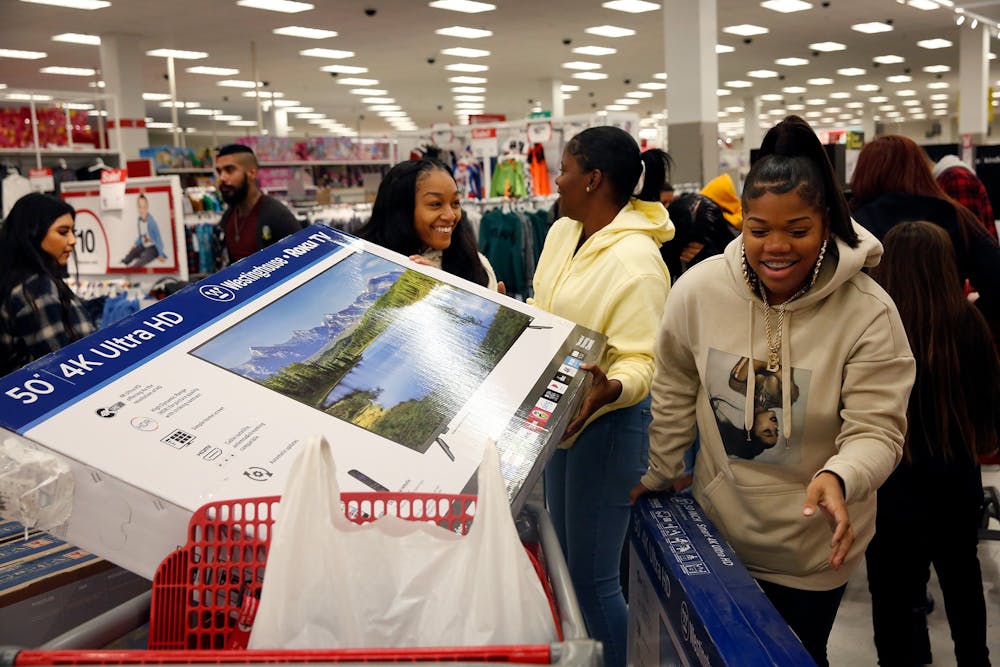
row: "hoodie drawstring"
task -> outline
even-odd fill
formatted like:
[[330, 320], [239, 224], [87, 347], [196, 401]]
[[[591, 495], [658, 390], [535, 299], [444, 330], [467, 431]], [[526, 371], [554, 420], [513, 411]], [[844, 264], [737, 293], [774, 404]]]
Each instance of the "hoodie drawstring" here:
[[754, 426], [755, 404], [755, 378], [756, 374], [754, 366], [753, 344], [754, 338], [754, 300], [747, 301], [748, 305], [749, 335], [748, 338], [747, 357], [748, 361], [747, 370], [747, 386], [745, 400], [745, 428], [748, 442], [750, 439], [750, 434]]
[[790, 347], [790, 325], [792, 313], [786, 311], [784, 321], [781, 341], [782, 349], [781, 373], [782, 409], [782, 429], [785, 439], [785, 447], [788, 448], [792, 432], [791, 419], [792, 410], [791, 405], [791, 397], [792, 373]]

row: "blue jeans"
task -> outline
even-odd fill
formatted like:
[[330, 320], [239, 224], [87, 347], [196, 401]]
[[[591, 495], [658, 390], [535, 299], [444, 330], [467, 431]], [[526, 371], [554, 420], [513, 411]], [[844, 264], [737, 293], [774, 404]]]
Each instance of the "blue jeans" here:
[[629, 492], [638, 482], [648, 465], [648, 430], [651, 419], [649, 397], [638, 404], [605, 414], [586, 427], [570, 449], [558, 449], [545, 469], [545, 488], [546, 502], [569, 567], [571, 578], [590, 636], [603, 643], [605, 663], [608, 667], [623, 667], [626, 661], [627, 606], [621, 589], [619, 564], [630, 516]]

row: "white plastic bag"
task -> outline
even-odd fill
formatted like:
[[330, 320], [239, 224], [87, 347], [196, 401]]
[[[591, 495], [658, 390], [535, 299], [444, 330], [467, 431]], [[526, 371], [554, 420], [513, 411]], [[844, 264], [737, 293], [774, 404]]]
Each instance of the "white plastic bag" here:
[[0, 514], [4, 519], [20, 521], [27, 529], [39, 529], [59, 532], [72, 513], [75, 482], [73, 475], [67, 463], [59, 456], [41, 451], [22, 442], [19, 438], [9, 437], [0, 444]]
[[249, 644], [250, 648], [358, 648], [519, 644], [546, 644], [557, 640], [551, 608], [534, 569], [520, 542], [512, 519], [494, 445], [488, 444], [478, 475], [479, 498], [470, 532], [465, 537], [433, 524], [388, 516], [358, 527], [343, 516], [330, 447], [323, 437], [313, 436], [305, 444], [291, 471], [272, 538], [261, 599]]

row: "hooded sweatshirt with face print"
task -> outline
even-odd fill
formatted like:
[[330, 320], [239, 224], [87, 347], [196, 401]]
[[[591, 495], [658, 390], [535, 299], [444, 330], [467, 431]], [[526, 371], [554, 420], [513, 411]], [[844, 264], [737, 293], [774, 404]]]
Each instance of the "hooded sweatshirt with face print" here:
[[[653, 370], [653, 349], [670, 282], [668, 270], [659, 253], [659, 246], [674, 236], [674, 228], [662, 203], [631, 199], [612, 221], [578, 246], [583, 224], [568, 217], [559, 219], [549, 231], [533, 278], [534, 296], [528, 303], [606, 335], [608, 344], [597, 363], [610, 379], [617, 379], [623, 384], [619, 399], [597, 410], [587, 424], [609, 411], [634, 405], [648, 396]], [[569, 438], [560, 445], [568, 448], [576, 438]]]
[[[651, 490], [665, 489], [684, 471], [683, 454], [698, 432], [701, 445], [694, 471], [693, 493], [709, 517], [721, 530], [754, 577], [803, 590], [828, 590], [844, 584], [861, 559], [874, 531], [875, 493], [901, 459], [908, 398], [914, 378], [914, 362], [896, 307], [884, 290], [861, 269], [878, 264], [883, 246], [868, 232], [855, 224], [860, 242], [853, 250], [834, 235], [815, 284], [803, 296], [788, 303], [781, 325], [781, 366], [778, 372], [767, 369], [768, 347], [763, 301], [745, 283], [740, 237], [728, 245], [724, 254], [708, 259], [686, 273], [669, 295], [659, 335], [652, 391], [653, 422], [650, 431], [650, 466], [641, 483]], [[841, 479], [856, 540], [839, 571], [828, 567], [832, 529], [821, 510], [811, 517], [802, 516], [807, 484], [821, 471], [833, 472]], [[776, 328], [778, 318], [772, 311], [771, 326]]]

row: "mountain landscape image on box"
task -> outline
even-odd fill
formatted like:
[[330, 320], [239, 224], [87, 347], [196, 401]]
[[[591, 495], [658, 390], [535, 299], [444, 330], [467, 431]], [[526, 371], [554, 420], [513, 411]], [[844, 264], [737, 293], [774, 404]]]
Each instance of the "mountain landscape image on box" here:
[[413, 450], [425, 452], [530, 323], [532, 317], [372, 254], [357, 252], [190, 352], [191, 354], [323, 412], [363, 428]]

